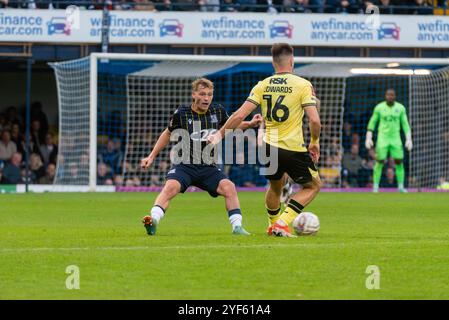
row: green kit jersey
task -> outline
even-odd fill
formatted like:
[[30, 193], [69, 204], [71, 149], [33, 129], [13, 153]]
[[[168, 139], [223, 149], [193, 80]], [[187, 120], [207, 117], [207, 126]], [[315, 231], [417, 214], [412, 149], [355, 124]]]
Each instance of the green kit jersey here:
[[385, 101], [378, 104], [374, 109], [374, 111], [368, 125], [368, 130], [375, 131], [376, 126], [379, 121], [378, 132], [378, 140], [392, 140], [401, 141], [400, 133], [401, 125], [405, 135], [410, 132], [410, 127], [407, 119], [406, 110], [402, 104], [395, 102], [393, 106], [388, 106]]

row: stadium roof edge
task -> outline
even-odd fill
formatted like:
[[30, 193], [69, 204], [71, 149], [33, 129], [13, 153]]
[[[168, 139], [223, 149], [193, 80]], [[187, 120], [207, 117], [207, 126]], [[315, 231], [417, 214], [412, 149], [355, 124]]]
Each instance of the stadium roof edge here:
[[[183, 61], [202, 61], [225, 62], [248, 62], [271, 63], [271, 56], [240, 56], [218, 55], [177, 55], [155, 54], [134, 54], [112, 53], [91, 53], [91, 59], [104, 59], [127, 60], [139, 60], [143, 59], [148, 60], [155, 60], [168, 61], [172, 60]], [[373, 64], [382, 64], [393, 63], [419, 65], [449, 65], [449, 58], [397, 58], [391, 57], [381, 58], [365, 57], [367, 58], [355, 57], [295, 57], [295, 63], [320, 63], [327, 64], [350, 63]]]

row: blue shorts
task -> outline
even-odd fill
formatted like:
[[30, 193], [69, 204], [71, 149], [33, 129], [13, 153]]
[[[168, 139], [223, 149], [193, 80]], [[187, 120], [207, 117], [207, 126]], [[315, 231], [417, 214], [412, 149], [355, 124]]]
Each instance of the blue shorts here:
[[166, 180], [171, 180], [169, 179], [177, 180], [181, 184], [181, 188], [180, 192], [184, 193], [189, 186], [195, 186], [199, 188], [208, 192], [212, 197], [218, 197], [217, 189], [220, 181], [224, 179], [228, 179], [226, 175], [219, 169], [215, 166], [209, 165], [178, 164], [171, 168], [167, 174]]

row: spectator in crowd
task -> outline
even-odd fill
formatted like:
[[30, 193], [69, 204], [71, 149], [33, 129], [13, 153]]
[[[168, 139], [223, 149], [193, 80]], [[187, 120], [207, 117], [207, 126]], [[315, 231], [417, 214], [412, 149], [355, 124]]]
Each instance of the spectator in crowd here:
[[158, 165], [158, 169], [162, 174], [166, 174], [164, 173], [168, 172], [169, 166], [170, 166], [169, 162], [165, 160], [161, 160]]
[[326, 165], [331, 167], [335, 167], [339, 165], [341, 160], [342, 154], [341, 148], [339, 142], [339, 138], [335, 136], [334, 135], [331, 139], [331, 143], [327, 144], [325, 148], [324, 149], [323, 155], [326, 159]]
[[153, 12], [157, 12], [155, 5], [152, 1], [146, 0], [134, 0], [134, 10], [141, 11]]
[[408, 8], [407, 8], [408, 6], [413, 5], [413, 0], [394, 0], [395, 9], [394, 12], [396, 14], [407, 14]]
[[23, 135], [20, 130], [20, 127], [18, 123], [14, 123], [12, 126], [11, 133], [11, 141], [12, 141], [16, 144], [17, 152], [24, 154], [24, 139]]
[[1, 159], [0, 162], [0, 184], [2, 184], [3, 171], [4, 167], [4, 163]]
[[237, 12], [237, 6], [234, 0], [222, 0], [222, 4], [221, 11], [224, 12]]
[[408, 12], [409, 14], [416, 15], [426, 15], [433, 14], [433, 8], [424, 0], [414, 0], [413, 7]]
[[157, 186], [162, 186], [164, 182], [164, 181], [161, 175], [157, 174], [152, 174], [150, 177], [150, 186], [154, 187]]
[[6, 130], [6, 117], [4, 113], [0, 113], [0, 132], [2, 132], [5, 128]]
[[371, 11], [375, 8], [374, 7], [375, 0], [360, 0], [358, 1], [359, 13], [363, 14]]
[[121, 166], [123, 158], [122, 153], [118, 150], [116, 150], [116, 145], [113, 140], [109, 139], [107, 144], [107, 148], [99, 155], [99, 162], [101, 162], [107, 165], [111, 168], [113, 174], [117, 173], [121, 173]]
[[136, 176], [126, 179], [125, 185], [128, 186], [140, 186], [141, 184], [141, 183], [140, 179]]
[[323, 13], [325, 8], [326, 2], [326, 0], [309, 0], [309, 5], [312, 12], [319, 13]]
[[236, 186], [243, 187], [255, 187], [254, 178], [255, 178], [254, 171], [252, 166], [243, 164], [244, 165], [233, 165], [230, 170], [229, 177], [230, 180], [234, 182]]
[[127, 161], [124, 164], [123, 172], [125, 173], [125, 177], [124, 178], [125, 180], [129, 178], [131, 178], [135, 175], [136, 175], [141, 171], [139, 171], [137, 166], [134, 166], [131, 162]]
[[89, 159], [89, 151], [85, 150], [86, 151], [81, 151], [80, 161], [77, 164], [77, 174], [82, 177], [85, 177], [89, 175], [89, 165], [90, 167]]
[[35, 0], [37, 8], [40, 9], [51, 9], [49, 10], [55, 9], [55, 7], [58, 2], [58, 0]]
[[352, 134], [352, 139], [351, 148], [353, 144], [357, 144], [360, 148], [360, 135], [358, 133], [354, 132]]
[[[91, 4], [87, 6], [87, 9], [90, 10], [102, 10], [103, 8], [103, 2], [100, 0], [91, 0]], [[108, 7], [110, 10], [111, 8], [111, 4], [110, 0], [106, 0], [105, 3]]]
[[118, 152], [121, 159], [123, 159], [124, 156], [123, 153], [121, 139], [119, 138], [113, 138], [114, 145], [114, 149]]
[[411, 188], [415, 188], [419, 187], [419, 183], [415, 176], [409, 175], [407, 180], [408, 182], [408, 187]]
[[14, 123], [18, 123], [21, 124], [21, 122], [19, 114], [17, 108], [13, 106], [11, 106], [7, 108], [6, 113], [6, 118], [7, 120], [6, 125], [11, 128]]
[[198, 11], [199, 9], [198, 0], [173, 0], [172, 3], [174, 5], [173, 10], [176, 11]]
[[392, 167], [388, 167], [387, 170], [386, 175], [384, 175], [384, 179], [381, 180], [380, 187], [385, 188], [397, 188], [397, 186], [395, 176], [395, 171]]
[[346, 152], [350, 152], [352, 144], [352, 126], [350, 122], [344, 122], [343, 127], [342, 142], [343, 150], [346, 154]]
[[123, 186], [124, 182], [122, 175], [117, 174], [115, 175], [114, 176], [114, 185], [117, 186]]
[[172, 5], [171, 0], [154, 0], [155, 8], [158, 11], [170, 11]]
[[131, 10], [133, 9], [133, 5], [128, 2], [130, 1], [126, 0], [121, 0], [117, 3], [115, 3], [114, 8], [114, 10]]
[[[374, 162], [375, 156], [374, 159], [370, 153], [365, 153], [367, 154], [362, 158], [362, 167], [359, 171], [358, 181], [360, 187], [367, 187], [371, 186], [369, 184], [372, 179], [373, 169], [375, 161]], [[370, 149], [370, 152], [374, 152], [374, 149]]]
[[40, 121], [36, 119], [31, 122], [31, 128], [30, 133], [31, 137], [30, 141], [32, 145], [30, 147], [32, 152], [36, 153], [40, 153], [40, 148], [41, 144], [44, 144], [45, 140], [45, 135], [43, 135], [43, 130], [42, 132]]
[[42, 144], [45, 139], [45, 135], [47, 134], [49, 129], [49, 125], [48, 120], [46, 115], [43, 111], [43, 107], [41, 102], [34, 102], [31, 106], [31, 112], [30, 116], [32, 121], [37, 120], [39, 121], [39, 137]]
[[379, 9], [380, 14], [394, 14], [394, 10], [391, 6], [391, 1], [389, 0], [380, 0], [379, 3], [380, 8]]
[[100, 185], [112, 185], [113, 183], [113, 176], [110, 174], [108, 166], [104, 163], [102, 163], [100, 162], [97, 167], [97, 184]]
[[258, 0], [257, 4], [261, 5], [261, 7], [254, 10], [253, 8], [253, 11], [258, 11], [267, 12], [273, 14], [275, 14], [282, 10], [283, 0]]
[[220, 10], [220, 0], [199, 0], [200, 10], [200, 11], [205, 12], [219, 12]]
[[358, 12], [358, 7], [356, 4], [356, 0], [327, 0], [326, 2], [330, 7], [330, 13], [354, 13]]
[[66, 177], [70, 180], [68, 181], [75, 181], [78, 179], [80, 179], [80, 177], [77, 164], [74, 162], [70, 162], [68, 168], [70, 177]]
[[56, 167], [53, 163], [49, 163], [47, 167], [46, 174], [38, 180], [38, 183], [41, 184], [53, 184], [56, 172]]
[[134, 186], [141, 186], [141, 181], [139, 177], [137, 176], [136, 175], [133, 179]]
[[8, 6], [9, 1], [7, 0], [0, 0], [0, 8], [7, 8]]
[[286, 12], [306, 13], [310, 13], [312, 11], [308, 8], [309, 2], [309, 0], [284, 0], [283, 3]]
[[243, 152], [236, 153], [236, 164], [231, 166], [229, 173], [229, 179], [234, 182], [236, 186], [243, 187], [255, 187], [255, 177], [254, 166], [245, 164], [245, 157]]
[[5, 184], [20, 184], [22, 181], [21, 169], [22, 159], [22, 155], [17, 152], [12, 155], [10, 162], [6, 164], [3, 170], [3, 174], [2, 183]]
[[40, 150], [40, 154], [43, 160], [45, 168], [50, 163], [56, 164], [56, 159], [58, 151], [58, 147], [54, 144], [53, 139], [53, 135], [49, 133], [48, 133], [45, 138], [45, 144], [41, 145]]
[[355, 187], [359, 186], [358, 177], [359, 171], [362, 167], [362, 160], [359, 154], [359, 147], [357, 144], [353, 144], [351, 148], [351, 153], [344, 153], [342, 162], [343, 172], [342, 177], [348, 182], [351, 187]]
[[24, 168], [22, 168], [21, 171], [21, 180], [20, 184], [24, 184], [26, 183], [30, 184], [34, 184], [37, 182], [35, 174], [30, 170], [29, 170], [27, 174], [27, 170]]
[[58, 166], [57, 174], [56, 178], [59, 179], [60, 179], [65, 176], [66, 170], [65, 159], [63, 155], [60, 153], [58, 153], [57, 156], [56, 162]]
[[257, 0], [236, 0], [238, 11], [256, 11], [254, 6], [257, 4]]
[[45, 175], [45, 168], [43, 165], [40, 155], [33, 152], [30, 156], [30, 160], [29, 167], [30, 165], [30, 170], [33, 174], [31, 181], [33, 183], [37, 182], [37, 181]]
[[7, 130], [3, 130], [2, 133], [0, 144], [0, 160], [7, 161], [8, 161], [12, 158], [13, 154], [17, 152], [17, 148], [15, 143], [11, 140], [11, 136], [9, 131]]

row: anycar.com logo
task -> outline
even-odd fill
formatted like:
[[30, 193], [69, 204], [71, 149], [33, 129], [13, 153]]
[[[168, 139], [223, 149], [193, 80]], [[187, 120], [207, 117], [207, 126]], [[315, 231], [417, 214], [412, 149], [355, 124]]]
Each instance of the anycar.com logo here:
[[54, 17], [48, 22], [47, 23], [48, 28], [47, 31], [48, 35], [59, 34], [71, 35], [71, 29], [70, 24], [67, 23], [66, 17]]
[[382, 23], [377, 31], [378, 31], [378, 40], [386, 39], [390, 39], [399, 40], [400, 36], [400, 28], [393, 22], [385, 22], [383, 23]]
[[169, 36], [173, 36], [182, 37], [183, 35], [183, 24], [180, 23], [178, 19], [165, 19], [159, 24], [160, 32], [160, 36], [162, 37]]
[[270, 38], [275, 38], [282, 37], [291, 39], [292, 37], [293, 27], [294, 26], [289, 23], [289, 21], [283, 20], [278, 20], [273, 22], [273, 24], [269, 25], [270, 34]]

